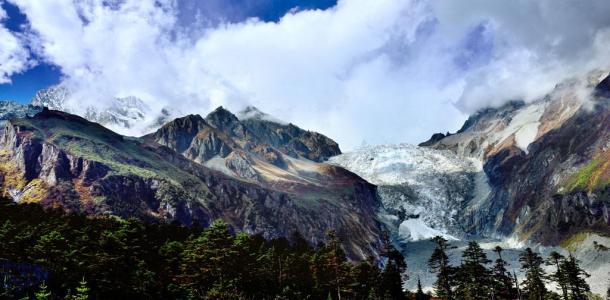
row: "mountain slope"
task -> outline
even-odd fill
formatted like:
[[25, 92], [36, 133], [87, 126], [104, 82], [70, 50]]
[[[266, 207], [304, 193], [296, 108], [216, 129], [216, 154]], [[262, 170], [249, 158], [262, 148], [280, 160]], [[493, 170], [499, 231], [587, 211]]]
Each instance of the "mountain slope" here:
[[[384, 208], [379, 218], [386, 223], [406, 255], [411, 274], [417, 274], [424, 284], [431, 285], [435, 278], [431, 278], [426, 262], [435, 246], [426, 239], [434, 235], [443, 235], [459, 247], [464, 247], [468, 240], [478, 240], [489, 252], [498, 244], [507, 250], [503, 255], [511, 265], [517, 265], [520, 248], [526, 245], [537, 248], [542, 253], [554, 251], [575, 253], [589, 272], [595, 275], [588, 280], [595, 292], [605, 291], [606, 285], [601, 278], [607, 274], [610, 255], [606, 248], [610, 234], [610, 76], [602, 77], [598, 71], [584, 78], [572, 80], [558, 85], [546, 96], [534, 102], [511, 101], [501, 107], [483, 109], [469, 118], [458, 132], [445, 134], [438, 133], [418, 147], [409, 145], [386, 145], [363, 148], [334, 157], [329, 160], [350, 170], [377, 185]], [[406, 285], [415, 289], [417, 281], [412, 279]], [[459, 264], [459, 257], [455, 258], [455, 264]]]
[[19, 202], [37, 202], [49, 207], [60, 207], [67, 210], [96, 214], [143, 218], [149, 220], [175, 220], [185, 224], [196, 222], [206, 225], [215, 219], [223, 219], [235, 229], [255, 233], [262, 233], [265, 237], [290, 236], [297, 230], [314, 244], [324, 240], [327, 229], [335, 229], [346, 240], [344, 245], [349, 256], [355, 259], [378, 253], [380, 227], [373, 216], [378, 205], [374, 187], [343, 169], [329, 167], [325, 175], [328, 179], [325, 185], [284, 183], [264, 185], [254, 181], [229, 176], [189, 160], [165, 146], [122, 136], [77, 116], [57, 111], [45, 110], [33, 117], [8, 121], [0, 137], [0, 168], [2, 192]]
[[301, 157], [318, 162], [322, 162], [333, 156], [341, 154], [338, 144], [330, 138], [316, 132], [306, 131], [292, 124], [286, 124], [260, 111], [256, 107], [249, 106], [237, 114], [238, 119], [251, 131], [260, 139], [267, 144], [278, 149], [283, 153], [292, 157]]
[[[605, 93], [609, 78], [599, 80], [599, 73], [595, 72], [583, 80], [575, 80], [559, 85], [545, 98], [529, 104], [511, 103], [500, 108], [484, 110], [470, 118], [458, 133], [424, 143], [429, 147], [439, 149], [448, 149], [459, 155], [479, 159], [491, 187], [491, 192], [483, 206], [478, 208], [478, 213], [472, 215], [469, 222], [464, 225], [469, 231], [491, 235], [515, 235], [519, 239], [539, 242], [550, 245], [556, 245], [561, 241], [581, 231], [594, 231], [605, 234], [610, 233], [610, 225], [607, 212], [609, 207], [608, 190], [608, 141], [610, 137], [610, 101]], [[590, 97], [581, 95], [583, 88], [593, 90]]]
[[[204, 118], [198, 115], [191, 115], [169, 122], [155, 132], [141, 138], [149, 143], [156, 143], [169, 147], [195, 163], [214, 169], [230, 177], [247, 182], [275, 191], [286, 193], [299, 200], [302, 206], [317, 210], [326, 210], [321, 215], [332, 212], [334, 216], [325, 216], [326, 220], [320, 223], [330, 222], [334, 224], [338, 221], [343, 226], [350, 228], [366, 227], [369, 232], [360, 232], [361, 236], [353, 236], [357, 239], [364, 239], [371, 244], [379, 233], [380, 226], [375, 217], [379, 204], [374, 186], [342, 168], [309, 160], [317, 155], [318, 151], [310, 151], [311, 148], [299, 148], [292, 138], [272, 141], [277, 148], [267, 142], [273, 139], [273, 135], [266, 135], [271, 125], [278, 130], [278, 136], [282, 136], [282, 128], [293, 129], [295, 138], [303, 139], [316, 135], [313, 141], [320, 139], [328, 140], [314, 149], [331, 149], [320, 151], [325, 152], [339, 151], [335, 142], [316, 133], [309, 133], [293, 125], [272, 124], [263, 124], [264, 130], [248, 119], [242, 121], [226, 109], [219, 107]], [[302, 230], [308, 230], [306, 226], [302, 226]], [[312, 223], [318, 216], [307, 223]]]
[[[155, 132], [144, 137], [145, 140], [167, 146], [191, 160], [218, 170], [228, 175], [270, 186], [277, 186], [280, 190], [282, 184], [323, 185], [330, 180], [325, 174], [338, 173], [337, 168], [324, 164], [317, 163], [308, 158], [321, 160], [326, 157], [317, 153], [333, 153], [340, 152], [335, 142], [321, 135], [305, 131], [293, 125], [284, 125], [263, 120], [239, 120], [235, 115], [220, 106], [204, 119], [198, 115], [190, 115], [168, 123]], [[317, 146], [308, 148], [300, 146], [294, 139], [304, 140]], [[287, 135], [284, 131], [292, 131], [293, 135]], [[319, 139], [324, 141], [318, 144]]]

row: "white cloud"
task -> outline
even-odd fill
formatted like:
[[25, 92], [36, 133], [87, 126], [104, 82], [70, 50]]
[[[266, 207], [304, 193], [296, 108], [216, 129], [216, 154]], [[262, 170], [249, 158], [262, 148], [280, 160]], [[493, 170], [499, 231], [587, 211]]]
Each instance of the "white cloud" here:
[[21, 40], [4, 26], [7, 16], [6, 12], [0, 7], [0, 84], [8, 83], [12, 82], [10, 78], [13, 74], [19, 73], [27, 69], [31, 65], [29, 53], [25, 48]]
[[497, 106], [509, 99], [522, 99], [529, 101], [542, 96], [558, 83], [573, 76], [580, 76], [594, 68], [608, 69], [610, 61], [609, 43], [604, 37], [610, 28], [610, 2], [605, 0], [580, 1], [582, 2], [549, 0], [531, 1], [524, 0], [506, 1], [467, 0], [469, 1], [432, 1], [435, 13], [441, 22], [438, 33], [444, 36], [461, 35], [465, 29], [484, 21], [490, 22], [494, 32], [494, 46], [493, 59], [484, 65], [465, 74], [466, 87], [458, 102], [458, 106], [468, 112], [487, 106]]
[[324, 133], [337, 140], [344, 149], [354, 148], [364, 140], [373, 143], [420, 142], [434, 132], [458, 129], [466, 114], [487, 105], [496, 105], [510, 98], [534, 99], [564, 78], [607, 62], [608, 40], [604, 34], [609, 18], [602, 13], [610, 9], [608, 1], [591, 1], [583, 5], [568, 1], [473, 1], [359, 0], [342, 0], [333, 9], [301, 11], [288, 14], [277, 23], [267, 23], [254, 19], [235, 24], [224, 24], [212, 29], [184, 30], [172, 1], [144, 1], [128, 0], [111, 8], [96, 0], [75, 3], [67, 0], [13, 0], [27, 16], [33, 33], [31, 45], [41, 57], [61, 67], [65, 84], [76, 91], [73, 104], [83, 108], [83, 103], [100, 105], [113, 96], [137, 95], [155, 109], [170, 105], [186, 113], [206, 113], [220, 104], [234, 110], [252, 104], [284, 120]]

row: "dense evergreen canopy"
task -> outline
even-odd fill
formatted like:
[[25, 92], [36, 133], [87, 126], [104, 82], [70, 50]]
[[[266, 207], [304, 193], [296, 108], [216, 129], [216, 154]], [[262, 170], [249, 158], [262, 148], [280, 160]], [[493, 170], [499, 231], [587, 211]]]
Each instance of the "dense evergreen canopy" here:
[[266, 240], [259, 235], [232, 232], [225, 223], [219, 221], [205, 229], [184, 227], [177, 224], [152, 224], [133, 219], [123, 221], [113, 217], [94, 218], [55, 211], [46, 211], [34, 204], [15, 204], [3, 198], [0, 206], [0, 298], [73, 299], [325, 299], [394, 299], [407, 298], [402, 291], [401, 275], [406, 269], [402, 255], [388, 244], [384, 255], [388, 255], [384, 268], [379, 268], [374, 258], [358, 263], [348, 261], [341, 247], [340, 237], [330, 230], [327, 243], [313, 248], [298, 232], [290, 239]]
[[[16, 204], [6, 198], [0, 200], [0, 299], [67, 299], [71, 300], [98, 299], [338, 299], [432, 299], [423, 290], [419, 278], [417, 291], [413, 294], [403, 290], [403, 282], [407, 277], [407, 267], [403, 255], [392, 246], [388, 235], [384, 236], [381, 260], [373, 258], [359, 262], [349, 262], [341, 246], [341, 238], [332, 230], [328, 232], [327, 242], [313, 247], [297, 232], [289, 239], [282, 238], [267, 240], [261, 236], [234, 232], [222, 221], [214, 222], [209, 228], [185, 227], [178, 224], [162, 224], [146, 223], [135, 219], [123, 220], [113, 217], [91, 217], [43, 209], [35, 204]], [[585, 300], [590, 296], [590, 289], [585, 280], [588, 276], [575, 257], [552, 253], [545, 263], [556, 269], [548, 276], [541, 266], [545, 261], [529, 247], [519, 257], [525, 277], [520, 283], [507, 270], [508, 263], [502, 258], [502, 248], [496, 247], [494, 264], [477, 242], [470, 242], [462, 254], [460, 266], [451, 266], [447, 250], [454, 248], [443, 237], [435, 237], [436, 247], [429, 261], [430, 270], [438, 275], [434, 288], [437, 299], [537, 299]], [[557, 285], [559, 293], [549, 292], [545, 284], [552, 282]]]

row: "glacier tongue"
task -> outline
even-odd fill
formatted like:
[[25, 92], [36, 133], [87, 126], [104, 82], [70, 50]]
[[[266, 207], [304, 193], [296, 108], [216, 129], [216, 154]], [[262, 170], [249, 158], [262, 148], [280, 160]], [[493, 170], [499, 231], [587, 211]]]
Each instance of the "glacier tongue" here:
[[407, 144], [383, 145], [363, 148], [331, 158], [328, 163], [339, 165], [353, 172], [372, 183], [378, 185], [378, 191], [384, 207], [381, 217], [397, 236], [398, 241], [403, 242], [422, 240], [438, 235], [454, 240], [465, 236], [458, 220], [459, 214], [473, 197], [475, 190], [475, 175], [479, 166], [475, 162], [458, 156], [450, 151], [430, 149]]

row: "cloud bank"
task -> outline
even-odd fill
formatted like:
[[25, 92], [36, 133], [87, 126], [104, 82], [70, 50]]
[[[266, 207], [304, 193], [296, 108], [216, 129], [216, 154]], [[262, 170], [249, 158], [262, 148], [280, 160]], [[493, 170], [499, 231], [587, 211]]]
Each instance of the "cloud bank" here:
[[508, 99], [532, 100], [543, 95], [560, 81], [595, 68], [607, 68], [610, 51], [610, 2], [601, 0], [578, 2], [565, 0], [505, 1], [341, 0], [335, 7], [325, 10], [301, 10], [288, 13], [277, 22], [266, 22], [253, 18], [237, 23], [222, 23], [213, 27], [205, 27], [201, 21], [186, 22], [180, 19], [180, 6], [173, 1], [131, 0], [122, 1], [10, 0], [26, 14], [29, 24], [28, 35], [15, 38], [16, 47], [0, 45], [0, 80], [22, 70], [24, 64], [9, 67], [10, 57], [17, 57], [22, 43], [26, 43], [35, 55], [47, 62], [59, 66], [63, 75], [62, 84], [74, 91], [71, 101], [76, 108], [91, 105], [103, 106], [112, 97], [137, 96], [156, 111], [164, 107], [172, 107], [184, 113], [207, 113], [220, 104], [234, 111], [252, 104], [279, 118], [325, 134], [337, 140], [344, 150], [356, 147], [364, 141], [371, 144], [423, 141], [433, 132], [456, 130], [467, 115], [483, 107], [499, 105]]
[[[21, 39], [14, 34], [4, 26], [7, 16], [6, 12], [0, 7], [0, 84], [9, 83], [11, 82], [10, 77], [14, 74], [25, 71], [31, 65], [30, 56], [23, 44]], [[3, 3], [0, 0], [0, 5]]]

